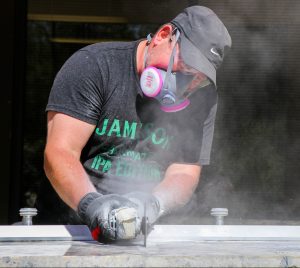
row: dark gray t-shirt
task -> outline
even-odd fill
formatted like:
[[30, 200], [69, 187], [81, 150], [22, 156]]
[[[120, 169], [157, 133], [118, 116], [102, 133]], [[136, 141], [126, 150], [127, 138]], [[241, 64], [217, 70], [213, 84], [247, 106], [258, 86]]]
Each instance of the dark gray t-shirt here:
[[123, 193], [141, 190], [149, 191], [163, 179], [166, 168], [173, 163], [191, 163], [201, 165], [209, 164], [217, 102], [217, 91], [212, 87], [205, 87], [200, 89], [192, 95], [190, 105], [184, 110], [174, 113], [166, 113], [160, 110], [158, 102], [143, 95], [140, 87], [136, 64], [136, 52], [139, 41], [134, 42], [118, 42], [98, 43], [85, 47], [78, 51], [67, 60], [56, 76], [49, 98], [46, 110], [60, 112], [95, 125], [95, 130], [83, 150], [81, 157], [81, 161], [90, 178], [98, 190], [103, 193]]

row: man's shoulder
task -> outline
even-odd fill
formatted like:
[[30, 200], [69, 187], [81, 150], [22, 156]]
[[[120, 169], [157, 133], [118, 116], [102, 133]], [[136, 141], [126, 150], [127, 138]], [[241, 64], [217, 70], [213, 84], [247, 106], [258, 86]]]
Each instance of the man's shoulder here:
[[129, 51], [133, 51], [137, 46], [139, 41], [124, 42], [120, 42], [117, 41], [113, 42], [106, 42], [96, 43], [86, 46], [81, 49], [81, 51], [85, 51], [98, 55], [104, 53], [115, 53], [119, 51], [123, 51], [123, 52], [127, 50]]

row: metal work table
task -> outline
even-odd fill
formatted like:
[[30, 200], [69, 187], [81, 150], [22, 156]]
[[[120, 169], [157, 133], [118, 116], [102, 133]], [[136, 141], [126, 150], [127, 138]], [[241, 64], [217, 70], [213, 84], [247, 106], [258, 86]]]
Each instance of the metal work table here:
[[[91, 240], [89, 234], [84, 230], [85, 226], [75, 228], [81, 228], [81, 232], [76, 231], [68, 226], [51, 226], [47, 235], [40, 229], [42, 236], [38, 237], [32, 230], [26, 234], [25, 228], [38, 230], [39, 226], [19, 226], [22, 234], [16, 239], [18, 235], [12, 226], [0, 227], [0, 267], [300, 267], [300, 226], [239, 226], [225, 225], [221, 226], [211, 225], [157, 225], [148, 238], [147, 247], [144, 247], [142, 237], [130, 243], [126, 242], [115, 244], [101, 244]], [[14, 235], [9, 236], [10, 228]], [[56, 228], [56, 237], [53, 236], [53, 232]], [[70, 231], [66, 235], [65, 230]], [[44, 225], [43, 230], [47, 230]]]

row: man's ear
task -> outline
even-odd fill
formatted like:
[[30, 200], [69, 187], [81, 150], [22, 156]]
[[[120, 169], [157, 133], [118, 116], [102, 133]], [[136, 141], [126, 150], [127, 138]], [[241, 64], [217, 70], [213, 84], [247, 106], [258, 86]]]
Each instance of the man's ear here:
[[172, 34], [172, 29], [173, 31], [172, 25], [168, 24], [165, 24], [159, 29], [153, 38], [153, 44], [155, 45], [159, 45], [160, 43], [170, 39]]

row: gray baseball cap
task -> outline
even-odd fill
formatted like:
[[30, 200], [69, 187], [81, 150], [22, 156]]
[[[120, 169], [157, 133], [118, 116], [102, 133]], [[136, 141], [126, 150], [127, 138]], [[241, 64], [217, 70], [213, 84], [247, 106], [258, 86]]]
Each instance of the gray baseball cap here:
[[216, 71], [220, 66], [226, 53], [231, 46], [231, 38], [225, 26], [214, 12], [209, 8], [202, 6], [191, 6], [183, 10], [183, 12], [176, 16], [171, 22], [174, 25], [180, 30], [180, 36], [179, 43], [181, 56], [184, 62], [195, 69], [205, 74], [213, 83], [216, 88]]

